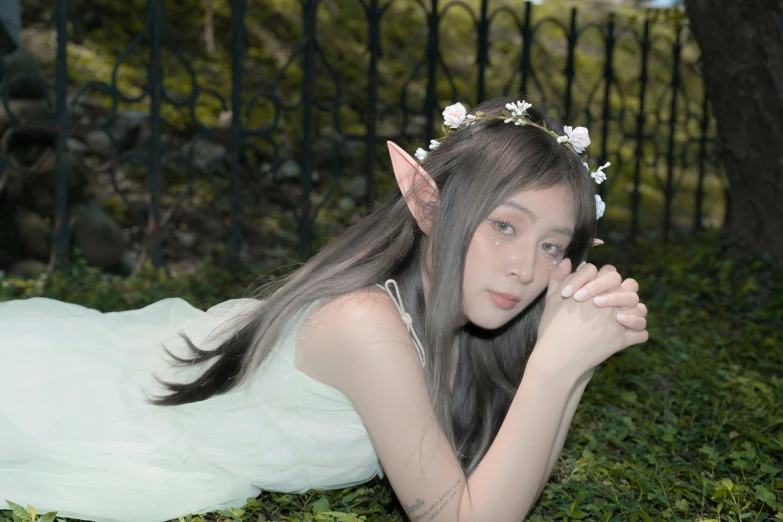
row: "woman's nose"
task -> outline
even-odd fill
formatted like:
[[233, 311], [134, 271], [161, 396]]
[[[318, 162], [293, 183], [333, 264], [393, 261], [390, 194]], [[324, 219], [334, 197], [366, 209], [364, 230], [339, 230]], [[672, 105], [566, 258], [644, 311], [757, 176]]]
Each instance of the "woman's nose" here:
[[531, 282], [533, 278], [534, 268], [534, 260], [532, 257], [529, 259], [524, 259], [521, 257], [516, 257], [509, 260], [507, 267], [507, 273], [508, 275], [516, 278], [521, 284], [527, 284]]

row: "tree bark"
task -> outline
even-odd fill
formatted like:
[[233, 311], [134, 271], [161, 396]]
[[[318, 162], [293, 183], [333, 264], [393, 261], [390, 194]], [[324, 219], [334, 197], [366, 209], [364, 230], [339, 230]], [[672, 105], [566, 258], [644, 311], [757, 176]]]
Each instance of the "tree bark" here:
[[704, 81], [717, 123], [719, 153], [724, 163], [729, 181], [729, 199], [731, 215], [726, 227], [729, 236], [740, 239], [759, 252], [783, 258], [783, 130], [783, 0], [686, 0], [685, 7], [692, 31], [701, 49]]

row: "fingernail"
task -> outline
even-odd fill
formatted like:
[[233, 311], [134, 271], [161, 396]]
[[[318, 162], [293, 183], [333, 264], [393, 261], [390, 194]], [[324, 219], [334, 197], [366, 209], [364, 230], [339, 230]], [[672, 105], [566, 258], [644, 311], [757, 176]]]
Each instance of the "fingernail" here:
[[582, 261], [577, 267], [577, 270], [586, 264], [586, 261]]
[[574, 289], [573, 285], [568, 285], [568, 286], [564, 288], [561, 294], [564, 297], [569, 297], [573, 291]]
[[576, 301], [581, 301], [585, 299], [588, 293], [588, 289], [581, 289], [574, 295], [574, 299], [578, 300]]
[[594, 303], [598, 305], [605, 304], [608, 300], [608, 298], [604, 296], [599, 296], [594, 299]]
[[628, 318], [627, 316], [623, 314], [619, 314], [617, 317], [617, 319], [621, 322], [627, 322]]

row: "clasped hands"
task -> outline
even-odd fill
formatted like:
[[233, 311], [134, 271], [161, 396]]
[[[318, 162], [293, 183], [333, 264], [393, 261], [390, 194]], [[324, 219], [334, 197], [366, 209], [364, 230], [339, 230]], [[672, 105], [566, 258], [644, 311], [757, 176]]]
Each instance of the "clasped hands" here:
[[551, 370], [575, 377], [584, 375], [615, 353], [629, 346], [647, 341], [647, 307], [640, 302], [638, 294], [639, 284], [632, 278], [623, 279], [613, 265], [605, 265], [599, 269], [594, 264], [584, 263], [571, 274], [571, 260], [565, 259], [551, 274], [543, 312], [538, 331], [539, 345], [534, 352], [533, 358]]
[[560, 295], [564, 298], [572, 297], [577, 301], [583, 302], [591, 298], [597, 307], [617, 307], [622, 313], [617, 314], [617, 320], [628, 330], [639, 332], [646, 330], [647, 307], [640, 300], [638, 295], [639, 285], [634, 279], [630, 278], [623, 279], [613, 265], [605, 265], [598, 269], [593, 264], [583, 263], [576, 271], [568, 276], [562, 281]]

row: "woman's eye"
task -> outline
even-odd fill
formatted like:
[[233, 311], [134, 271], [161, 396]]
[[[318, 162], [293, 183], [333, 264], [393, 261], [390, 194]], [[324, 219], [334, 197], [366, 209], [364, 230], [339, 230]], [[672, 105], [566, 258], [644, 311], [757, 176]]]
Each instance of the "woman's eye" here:
[[554, 257], [558, 258], [562, 257], [564, 253], [564, 249], [559, 245], [551, 243], [544, 243], [542, 246], [546, 252]]
[[506, 235], [513, 235], [515, 230], [513, 226], [509, 223], [504, 221], [491, 221], [495, 229], [500, 233]]

